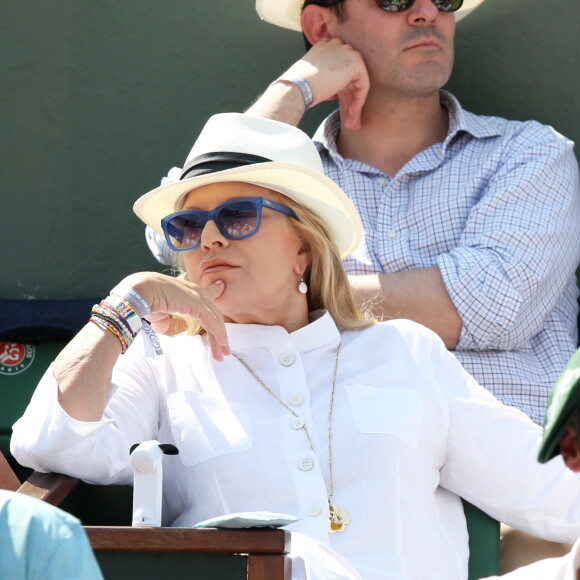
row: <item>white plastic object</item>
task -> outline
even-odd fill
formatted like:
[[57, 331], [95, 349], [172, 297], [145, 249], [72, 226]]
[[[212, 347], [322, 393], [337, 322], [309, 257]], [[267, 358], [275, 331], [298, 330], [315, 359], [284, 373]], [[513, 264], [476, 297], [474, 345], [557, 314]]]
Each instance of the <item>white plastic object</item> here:
[[161, 527], [163, 469], [162, 460], [166, 447], [173, 447], [168, 452], [172, 454], [177, 453], [177, 449], [172, 446], [160, 445], [158, 441], [150, 440], [133, 447], [131, 453], [131, 462], [134, 474], [133, 509], [132, 525], [136, 527]]

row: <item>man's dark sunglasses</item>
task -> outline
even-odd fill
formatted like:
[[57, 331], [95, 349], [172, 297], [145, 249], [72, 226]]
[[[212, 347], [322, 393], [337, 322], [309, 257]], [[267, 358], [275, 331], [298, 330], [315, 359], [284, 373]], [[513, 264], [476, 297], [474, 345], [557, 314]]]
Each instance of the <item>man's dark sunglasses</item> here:
[[[401, 12], [410, 8], [413, 4], [415, 0], [375, 0], [376, 5], [382, 10], [388, 12]], [[454, 12], [460, 9], [463, 3], [463, 0], [431, 0], [438, 10], [444, 12]], [[343, 4], [345, 0], [307, 0], [304, 4], [304, 6], [311, 4], [327, 7], [334, 7]]]
[[262, 208], [267, 208], [284, 214], [296, 219], [294, 212], [286, 206], [263, 197], [234, 198], [209, 211], [193, 210], [181, 210], [162, 219], [161, 223], [167, 242], [172, 249], [179, 252], [189, 251], [200, 247], [203, 230], [208, 221], [213, 220], [222, 235], [226, 238], [232, 240], [239, 240], [247, 238], [257, 233], [261, 224]]
[[[388, 12], [401, 12], [410, 8], [413, 4], [415, 0], [375, 0], [378, 7], [382, 10]], [[464, 0], [431, 0], [440, 12], [456, 12], [462, 5]]]

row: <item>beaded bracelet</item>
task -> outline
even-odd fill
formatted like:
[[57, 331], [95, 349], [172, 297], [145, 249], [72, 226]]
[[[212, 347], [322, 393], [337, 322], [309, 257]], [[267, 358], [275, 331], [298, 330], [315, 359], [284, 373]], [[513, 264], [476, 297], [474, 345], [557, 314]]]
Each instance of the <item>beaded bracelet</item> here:
[[127, 350], [129, 346], [127, 342], [111, 325], [95, 316], [91, 316], [90, 321], [95, 324], [99, 327], [106, 331], [111, 332], [119, 341], [121, 345], [121, 354], [124, 354]]
[[96, 313], [92, 313], [89, 322], [93, 323], [104, 330], [111, 332], [119, 341], [121, 344], [121, 352], [122, 354], [126, 352], [129, 346], [128, 341], [124, 335], [120, 332], [116, 326]]
[[142, 320], [138, 313], [129, 305], [124, 301], [112, 296], [108, 296], [100, 305], [106, 308], [114, 315], [116, 314], [120, 316], [121, 320], [127, 327], [132, 336], [135, 337], [142, 328]]
[[99, 305], [95, 305], [92, 310], [90, 320], [96, 323], [102, 328], [105, 328], [117, 337], [121, 344], [123, 354], [130, 345], [133, 339], [130, 333], [126, 328], [120, 318], [112, 314], [105, 308]]
[[138, 291], [124, 284], [118, 284], [109, 292], [119, 297], [133, 308], [139, 316], [139, 318], [143, 318], [151, 314], [151, 309], [148, 303]]
[[142, 327], [142, 322], [138, 314], [126, 303], [110, 296], [93, 307], [91, 313], [90, 321], [94, 323], [98, 326], [109, 331], [116, 336], [121, 344], [122, 354], [126, 352], [129, 347]]

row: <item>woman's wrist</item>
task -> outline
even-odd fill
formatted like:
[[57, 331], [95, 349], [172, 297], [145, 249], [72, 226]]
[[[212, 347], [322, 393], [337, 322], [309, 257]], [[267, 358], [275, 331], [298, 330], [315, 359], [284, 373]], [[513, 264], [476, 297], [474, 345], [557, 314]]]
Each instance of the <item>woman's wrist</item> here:
[[153, 312], [149, 303], [139, 291], [124, 282], [120, 282], [109, 292], [130, 305], [133, 310], [139, 315], [139, 318], [144, 318]]
[[120, 342], [122, 354], [125, 353], [143, 327], [142, 317], [126, 301], [114, 295], [111, 295], [92, 308], [90, 321], [100, 328], [113, 334]]

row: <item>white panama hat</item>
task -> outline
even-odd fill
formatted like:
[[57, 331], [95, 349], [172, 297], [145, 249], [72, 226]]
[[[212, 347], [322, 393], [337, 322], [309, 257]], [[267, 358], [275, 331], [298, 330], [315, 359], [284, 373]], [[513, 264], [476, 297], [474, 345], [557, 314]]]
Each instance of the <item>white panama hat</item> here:
[[350, 254], [357, 246], [362, 236], [362, 222], [352, 202], [338, 185], [324, 175], [322, 163], [317, 150], [309, 137], [300, 129], [281, 122], [239, 113], [225, 113], [212, 116], [202, 130], [185, 162], [180, 181], [159, 187], [143, 195], [135, 202], [133, 209], [139, 218], [163, 236], [161, 219], [181, 209], [186, 195], [193, 189], [212, 183], [223, 182], [242, 182], [254, 184], [282, 193], [309, 209], [325, 222], [343, 258]]
[[[301, 13], [304, 0], [256, 0], [256, 9], [260, 18], [269, 23], [285, 28], [297, 31], [301, 31]], [[462, 7], [455, 13], [456, 21], [459, 21], [480, 5], [485, 0], [464, 0]]]

